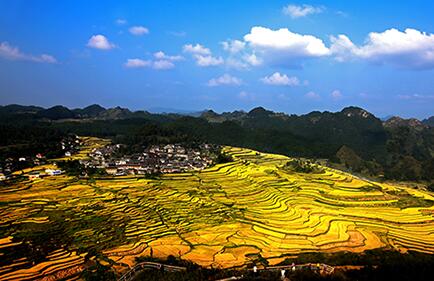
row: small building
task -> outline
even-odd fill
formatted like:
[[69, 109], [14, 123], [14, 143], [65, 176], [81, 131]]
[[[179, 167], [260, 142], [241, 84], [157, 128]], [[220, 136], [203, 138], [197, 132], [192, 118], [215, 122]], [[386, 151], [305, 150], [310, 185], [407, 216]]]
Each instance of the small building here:
[[47, 169], [46, 168], [45, 173], [51, 176], [54, 176], [62, 174], [62, 171], [57, 169]]
[[18, 160], [21, 162], [26, 161], [26, 158], [24, 157], [20, 157]]
[[2, 181], [6, 180], [6, 176], [2, 173], [0, 173], [0, 181]]
[[71, 155], [71, 152], [67, 151], [66, 153], [65, 151], [65, 156], [68, 157], [72, 156]]
[[29, 180], [33, 180], [41, 178], [40, 177], [40, 173], [36, 171], [32, 171], [34, 172], [30, 172], [28, 175]]
[[110, 166], [105, 169], [105, 170], [107, 174], [111, 175], [115, 175], [118, 171], [117, 167], [116, 166], [112, 167], [114, 166]]

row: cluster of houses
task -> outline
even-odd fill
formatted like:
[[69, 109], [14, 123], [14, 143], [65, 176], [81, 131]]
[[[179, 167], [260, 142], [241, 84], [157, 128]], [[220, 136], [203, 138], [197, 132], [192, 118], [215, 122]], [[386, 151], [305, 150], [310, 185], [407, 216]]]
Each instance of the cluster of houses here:
[[81, 143], [79, 137], [75, 135], [71, 136], [67, 137], [69, 138], [64, 138], [61, 142], [61, 147], [63, 152], [64, 150], [64, 156], [69, 157], [73, 154], [78, 152], [80, 149], [80, 147]]
[[[22, 155], [18, 157], [10, 157], [3, 160], [0, 164], [0, 181], [3, 181], [9, 178], [14, 171], [29, 167], [33, 167], [47, 164], [47, 159], [43, 153], [37, 153], [34, 155]], [[69, 135], [63, 139], [60, 143], [61, 150], [64, 155], [68, 157], [75, 153], [79, 151], [80, 147], [80, 141], [78, 137], [74, 135]], [[57, 175], [62, 174], [60, 170], [47, 169], [45, 172], [41, 171], [37, 171], [31, 172], [25, 175], [30, 179], [34, 179], [39, 178], [45, 176], [53, 175]]]
[[94, 149], [89, 155], [91, 160], [82, 160], [81, 163], [87, 167], [105, 169], [107, 174], [119, 176], [124, 175], [143, 175], [148, 174], [171, 173], [183, 172], [187, 171], [200, 170], [205, 168], [213, 163], [213, 157], [210, 151], [211, 146], [207, 144], [203, 144], [195, 148], [188, 148], [178, 144], [155, 145], [145, 149], [140, 153], [119, 156], [117, 152], [122, 145], [108, 145], [102, 148]]
[[[190, 171], [201, 170], [207, 167], [213, 163], [216, 157], [214, 145], [204, 144], [197, 145], [193, 148], [184, 146], [180, 144], [152, 145], [141, 152], [128, 155], [123, 154], [121, 149], [123, 145], [117, 144], [111, 144], [100, 148], [94, 148], [89, 155], [89, 159], [80, 160], [80, 164], [84, 165], [87, 168], [95, 168], [104, 170], [107, 174], [116, 176], [129, 175], [144, 175], [166, 173], [176, 173]], [[23, 163], [23, 167], [39, 166], [47, 163], [47, 160], [43, 154], [39, 153], [33, 157], [25, 156], [14, 159], [9, 159], [0, 166], [0, 181], [7, 180], [13, 171], [12, 163]], [[81, 143], [77, 137], [70, 137], [61, 141], [61, 146], [65, 156], [70, 156], [78, 151]], [[47, 176], [56, 176], [65, 172], [58, 169], [43, 169], [30, 172], [25, 174], [28, 178], [32, 180]]]
[[45, 171], [44, 172], [40, 171], [33, 171], [27, 174], [27, 177], [31, 180], [33, 180], [47, 176], [55, 176], [60, 175], [64, 173], [65, 172], [59, 169], [45, 169]]

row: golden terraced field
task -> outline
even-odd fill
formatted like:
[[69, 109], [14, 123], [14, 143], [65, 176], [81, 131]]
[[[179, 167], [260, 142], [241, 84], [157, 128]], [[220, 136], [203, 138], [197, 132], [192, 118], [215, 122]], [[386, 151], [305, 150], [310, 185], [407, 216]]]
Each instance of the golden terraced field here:
[[[95, 249], [120, 265], [133, 265], [135, 257], [152, 255], [156, 257], [178, 256], [204, 266], [225, 267], [240, 266], [260, 256], [269, 260], [271, 264], [278, 263], [286, 256], [306, 252], [362, 251], [381, 247], [434, 253], [434, 194], [404, 187], [377, 183], [361, 179], [340, 171], [318, 166], [323, 172], [309, 173], [296, 173], [283, 167], [290, 159], [284, 156], [256, 152], [248, 149], [225, 147], [224, 151], [234, 157], [234, 162], [214, 166], [200, 172], [164, 175], [157, 179], [134, 177], [103, 178], [94, 180], [78, 179], [63, 175], [31, 181], [25, 180], [0, 188], [0, 280], [28, 280], [49, 275], [57, 277], [71, 276], [83, 269], [87, 250]], [[46, 246], [42, 251], [46, 257], [37, 261], [29, 258], [38, 242]], [[88, 137], [84, 151], [99, 145], [99, 140]], [[78, 155], [85, 158], [85, 152]]]

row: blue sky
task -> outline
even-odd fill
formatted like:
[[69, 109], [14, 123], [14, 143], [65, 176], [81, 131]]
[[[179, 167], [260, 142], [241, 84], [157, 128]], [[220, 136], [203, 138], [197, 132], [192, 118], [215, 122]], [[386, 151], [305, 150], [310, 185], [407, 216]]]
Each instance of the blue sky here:
[[379, 116], [394, 115], [423, 118], [434, 114], [434, 25], [432, 18], [433, 1], [274, 1], [41, 1], [0, 0], [0, 104], [16, 103], [49, 106], [61, 104], [71, 107], [81, 107], [95, 103], [108, 107], [117, 105], [134, 109], [169, 108], [184, 110], [199, 110], [211, 108], [217, 111], [248, 110], [256, 106], [263, 106], [273, 110], [299, 114], [317, 110], [335, 111], [349, 105], [361, 106]]

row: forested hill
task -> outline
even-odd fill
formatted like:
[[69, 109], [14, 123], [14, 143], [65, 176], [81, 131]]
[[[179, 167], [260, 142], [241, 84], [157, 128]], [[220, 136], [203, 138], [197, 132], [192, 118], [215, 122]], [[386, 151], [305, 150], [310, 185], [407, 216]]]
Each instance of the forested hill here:
[[[337, 165], [362, 174], [378, 176], [401, 180], [434, 180], [434, 129], [430, 118], [423, 121], [393, 117], [383, 122], [372, 114], [358, 107], [348, 107], [338, 112], [313, 112], [303, 115], [290, 115], [271, 111], [258, 107], [248, 112], [236, 111], [219, 114], [212, 111], [205, 111], [198, 117], [174, 114], [154, 114], [144, 111], [133, 111], [119, 107], [107, 109], [97, 105], [92, 105], [82, 109], [71, 109], [61, 106], [56, 106], [48, 109], [32, 106], [9, 105], [0, 107], [0, 119], [3, 127], [9, 131], [28, 127], [55, 130], [59, 132], [110, 137], [119, 142], [130, 144], [132, 149], [140, 150], [144, 146], [154, 143], [182, 142], [191, 143], [196, 141], [230, 145], [250, 148], [293, 156], [329, 159]], [[10, 143], [9, 136], [2, 134], [0, 143]]]

